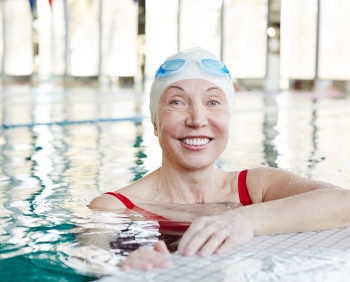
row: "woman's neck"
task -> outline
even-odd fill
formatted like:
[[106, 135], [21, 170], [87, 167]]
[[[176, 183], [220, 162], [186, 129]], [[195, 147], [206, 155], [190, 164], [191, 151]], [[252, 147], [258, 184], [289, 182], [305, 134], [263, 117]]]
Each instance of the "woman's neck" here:
[[156, 178], [157, 188], [156, 198], [154, 200], [159, 201], [184, 204], [193, 203], [200, 203], [213, 202], [213, 199], [217, 198], [219, 190], [223, 187], [224, 180], [222, 176], [222, 172], [219, 170], [214, 168], [214, 165], [200, 169], [188, 169], [181, 167], [177, 167], [163, 160], [162, 167], [157, 170]]

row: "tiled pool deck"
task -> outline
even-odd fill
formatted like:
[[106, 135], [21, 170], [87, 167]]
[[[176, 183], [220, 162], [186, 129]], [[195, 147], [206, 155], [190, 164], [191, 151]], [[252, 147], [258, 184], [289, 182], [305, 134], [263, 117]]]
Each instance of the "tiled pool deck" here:
[[325, 281], [331, 278], [342, 278], [342, 281], [350, 281], [350, 227], [312, 232], [278, 234], [270, 236], [257, 236], [251, 241], [234, 249], [230, 252], [222, 255], [214, 255], [206, 258], [188, 257], [172, 254], [173, 267], [167, 270], [157, 269], [147, 272], [133, 270], [126, 272], [120, 272], [115, 275], [101, 278], [99, 282], [120, 281], [157, 281], [161, 282], [170, 281], [266, 281]]

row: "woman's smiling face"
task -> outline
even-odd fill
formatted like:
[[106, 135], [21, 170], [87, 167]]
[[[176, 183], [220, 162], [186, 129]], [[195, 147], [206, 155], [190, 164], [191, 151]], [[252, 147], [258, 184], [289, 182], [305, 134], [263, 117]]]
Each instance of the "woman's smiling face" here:
[[160, 145], [163, 151], [163, 157], [174, 165], [178, 165], [188, 169], [197, 169], [204, 168], [213, 164], [226, 147], [229, 134], [229, 128], [230, 110], [226, 95], [220, 88], [211, 82], [199, 79], [189, 79], [176, 82], [170, 85], [164, 92], [159, 101], [155, 121], [155, 134], [159, 139]]

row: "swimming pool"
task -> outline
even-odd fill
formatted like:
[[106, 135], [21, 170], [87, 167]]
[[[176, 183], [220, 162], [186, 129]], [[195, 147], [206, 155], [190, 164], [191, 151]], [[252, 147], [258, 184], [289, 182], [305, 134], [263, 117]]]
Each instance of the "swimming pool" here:
[[[65, 88], [48, 84], [42, 84], [36, 87], [21, 85], [10, 85], [2, 88], [1, 101], [2, 107], [0, 141], [1, 148], [0, 189], [1, 196], [0, 263], [2, 281], [93, 281], [110, 274], [114, 275], [113, 281], [143, 281], [152, 279], [158, 281], [155, 273], [146, 274], [132, 273], [127, 275], [120, 273], [115, 265], [122, 254], [142, 245], [149, 245], [158, 240], [157, 222], [143, 220], [141, 216], [89, 210], [86, 205], [94, 197], [106, 191], [114, 191], [152, 171], [160, 165], [161, 153], [149, 118], [147, 95], [135, 93], [131, 90], [108, 90], [84, 87]], [[263, 93], [238, 93], [234, 113], [231, 124], [229, 145], [215, 165], [225, 170], [239, 170], [263, 165], [283, 168], [307, 177], [328, 181], [349, 189], [350, 168], [350, 96], [338, 93], [284, 93], [276, 95]], [[340, 271], [340, 266], [348, 266], [350, 247], [350, 241], [348, 246], [338, 250], [318, 250], [301, 253], [291, 248], [274, 257], [262, 249], [244, 246], [245, 253], [228, 258], [191, 259], [197, 270], [191, 271], [192, 279], [199, 278], [203, 268], [219, 273], [215, 279], [222, 281], [235, 274], [238, 282], [253, 277], [261, 281], [271, 281], [286, 278], [286, 268], [293, 279], [300, 277], [311, 279], [322, 273], [344, 278], [350, 273]], [[305, 242], [307, 233], [278, 235], [274, 238], [284, 238]], [[349, 241], [349, 229], [324, 233], [309, 233], [309, 237], [327, 234], [340, 234]], [[222, 260], [232, 262], [235, 266], [219, 272]], [[261, 236], [254, 239], [253, 245], [272, 237]], [[336, 270], [326, 267], [331, 262], [339, 266]]]

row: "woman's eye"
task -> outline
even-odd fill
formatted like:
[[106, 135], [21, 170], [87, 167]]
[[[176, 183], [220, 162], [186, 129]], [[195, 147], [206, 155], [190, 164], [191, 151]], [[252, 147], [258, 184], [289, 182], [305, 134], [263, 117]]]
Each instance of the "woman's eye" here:
[[172, 100], [170, 104], [175, 105], [181, 105], [181, 102], [177, 100], [174, 100], [173, 102]]
[[209, 104], [211, 106], [215, 106], [219, 105], [219, 102], [214, 100], [212, 101], [210, 101]]

